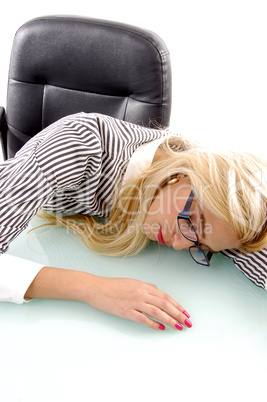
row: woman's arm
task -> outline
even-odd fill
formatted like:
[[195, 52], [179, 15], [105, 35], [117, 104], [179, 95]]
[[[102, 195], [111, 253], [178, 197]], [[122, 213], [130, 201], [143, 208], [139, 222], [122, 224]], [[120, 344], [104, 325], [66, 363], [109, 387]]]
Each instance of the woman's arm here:
[[[69, 126], [68, 119], [63, 119], [48, 127], [26, 143], [24, 147], [17, 153], [16, 157], [6, 161], [0, 165], [0, 254], [5, 253], [13, 239], [27, 227], [30, 220], [36, 213], [60, 191], [67, 189], [78, 184], [83, 178], [86, 167], [90, 165], [88, 158], [96, 155], [99, 147], [98, 142], [98, 130], [93, 116], [90, 120], [95, 131], [87, 129], [85, 137], [81, 135], [79, 130]], [[38, 272], [42, 267], [25, 260], [21, 259], [16, 262], [8, 260], [13, 257], [5, 255], [0, 255], [0, 301], [8, 301], [18, 303], [23, 303], [23, 296], [26, 290]]]
[[44, 267], [39, 272], [27, 290], [25, 297], [30, 299], [34, 298], [51, 299], [70, 300], [83, 302], [95, 308], [107, 313], [127, 319], [135, 321], [157, 330], [165, 329], [165, 325], [172, 327], [170, 328], [181, 330], [184, 326], [191, 327], [192, 325], [188, 319], [189, 315], [176, 301], [153, 285], [137, 280], [125, 278], [109, 278], [96, 276], [86, 272], [48, 267]]
[[[92, 163], [97, 167], [98, 155], [101, 150], [99, 136], [94, 117], [91, 117], [92, 131], [88, 130], [81, 136], [79, 123], [73, 128], [67, 118], [59, 121], [48, 127], [27, 142], [23, 148], [16, 154], [15, 158], [6, 161], [0, 165], [0, 252], [6, 252], [11, 241], [28, 226], [30, 219], [45, 205], [59, 193], [79, 185], [83, 180], [87, 167], [94, 177], [95, 172]], [[63, 205], [58, 205], [59, 210], [65, 209]]]

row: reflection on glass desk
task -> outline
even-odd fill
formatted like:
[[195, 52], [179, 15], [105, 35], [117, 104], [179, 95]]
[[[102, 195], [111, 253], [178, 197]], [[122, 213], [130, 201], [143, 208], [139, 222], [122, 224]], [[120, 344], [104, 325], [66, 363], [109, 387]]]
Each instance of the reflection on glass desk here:
[[[267, 292], [257, 287], [235, 268], [232, 261], [219, 254], [213, 256], [210, 267], [201, 267], [192, 260], [186, 251], [178, 252], [166, 247], [159, 247], [154, 243], [137, 256], [125, 259], [101, 256], [89, 251], [66, 229], [57, 226], [37, 229], [28, 236], [26, 230], [10, 246], [9, 253], [50, 266], [87, 271], [102, 276], [136, 278], [156, 285], [183, 305], [191, 315], [193, 327], [180, 332], [168, 328], [164, 331], [154, 331], [139, 324], [103, 313], [79, 302], [48, 300], [37, 300], [21, 305], [0, 302], [0, 364], [2, 384], [0, 391], [1, 401], [46, 402], [77, 401], [103, 401], [116, 395], [116, 401], [145, 401], [178, 400], [185, 397], [187, 401], [245, 401], [266, 396], [267, 351]], [[40, 219], [33, 218], [30, 228], [40, 224]]]

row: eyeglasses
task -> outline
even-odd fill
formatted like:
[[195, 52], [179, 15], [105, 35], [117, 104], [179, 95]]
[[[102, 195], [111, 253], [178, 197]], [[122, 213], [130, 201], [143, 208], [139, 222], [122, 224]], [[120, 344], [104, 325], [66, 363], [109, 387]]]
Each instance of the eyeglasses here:
[[192, 190], [186, 203], [183, 211], [177, 215], [177, 219], [179, 228], [183, 236], [188, 240], [192, 241], [195, 244], [189, 247], [189, 252], [194, 261], [199, 264], [206, 266], [210, 266], [210, 260], [213, 254], [211, 251], [207, 251], [207, 255], [200, 245], [198, 236], [190, 218], [189, 213], [194, 197], [194, 191]]

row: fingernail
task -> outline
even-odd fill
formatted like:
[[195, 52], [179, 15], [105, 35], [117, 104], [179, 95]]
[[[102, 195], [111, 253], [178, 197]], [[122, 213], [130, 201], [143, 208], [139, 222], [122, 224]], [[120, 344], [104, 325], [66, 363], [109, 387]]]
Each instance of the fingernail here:
[[184, 310], [183, 313], [187, 318], [190, 318], [190, 314], [188, 312]]
[[193, 324], [191, 323], [192, 322], [187, 319], [186, 318], [184, 322], [187, 327], [191, 328]]
[[161, 330], [165, 330], [165, 326], [161, 324], [160, 326], [159, 324], [159, 329]]
[[179, 323], [177, 322], [175, 325], [175, 326], [178, 330], [182, 330], [183, 328], [183, 326]]

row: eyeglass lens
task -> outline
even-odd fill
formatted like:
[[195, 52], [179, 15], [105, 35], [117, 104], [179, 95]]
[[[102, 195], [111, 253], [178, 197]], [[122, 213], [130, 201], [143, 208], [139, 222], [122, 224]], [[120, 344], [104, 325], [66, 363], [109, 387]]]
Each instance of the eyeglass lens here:
[[192, 257], [195, 261], [201, 264], [207, 265], [207, 259], [204, 251], [200, 248], [192, 246], [189, 250]]
[[190, 240], [194, 241], [198, 241], [197, 235], [194, 229], [194, 228], [189, 220], [190, 219], [187, 219], [179, 218], [178, 223], [179, 221], [179, 226], [180, 230], [185, 237]]

